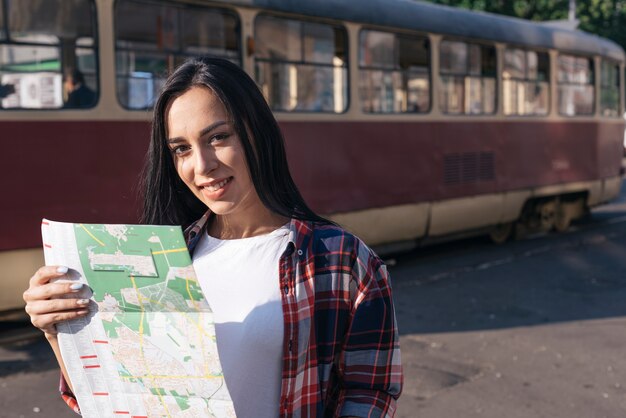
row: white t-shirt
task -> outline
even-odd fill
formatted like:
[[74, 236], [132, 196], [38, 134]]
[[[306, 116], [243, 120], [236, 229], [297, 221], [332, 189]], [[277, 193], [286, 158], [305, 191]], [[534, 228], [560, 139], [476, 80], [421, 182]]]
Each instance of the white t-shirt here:
[[288, 224], [268, 234], [244, 239], [222, 240], [204, 234], [200, 239], [193, 256], [193, 265], [202, 289], [214, 314], [218, 350], [226, 384], [231, 395], [238, 418], [259, 417], [275, 417], [279, 415], [284, 331], [284, 323], [279, 281], [279, 260], [288, 243], [289, 228]]

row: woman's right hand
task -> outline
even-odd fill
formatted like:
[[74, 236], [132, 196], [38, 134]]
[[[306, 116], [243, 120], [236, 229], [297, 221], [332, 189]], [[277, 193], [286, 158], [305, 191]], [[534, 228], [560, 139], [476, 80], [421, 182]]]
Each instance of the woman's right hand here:
[[57, 323], [82, 317], [88, 314], [88, 307], [89, 301], [84, 290], [89, 288], [79, 281], [63, 282], [51, 282], [51, 280], [63, 278], [68, 272], [68, 268], [61, 266], [43, 266], [35, 273], [30, 280], [29, 288], [23, 294], [23, 298], [26, 303], [25, 309], [30, 318], [33, 325], [45, 333], [47, 338], [57, 335], [56, 325]]

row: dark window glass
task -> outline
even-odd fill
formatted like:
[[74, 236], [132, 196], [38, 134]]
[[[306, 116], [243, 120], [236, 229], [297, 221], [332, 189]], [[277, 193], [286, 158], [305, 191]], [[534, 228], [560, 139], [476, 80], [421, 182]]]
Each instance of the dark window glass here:
[[179, 8], [165, 4], [149, 4], [131, 1], [117, 1], [116, 6], [115, 27], [116, 31], [116, 46], [136, 50], [170, 51], [175, 52], [180, 51], [179, 28]]
[[359, 47], [360, 51], [359, 58], [360, 67], [369, 67], [383, 69], [393, 69], [396, 67], [395, 48], [395, 35], [391, 33], [368, 30], [362, 30], [360, 36], [360, 42]]
[[255, 20], [255, 78], [273, 110], [293, 112], [297, 111], [339, 113], [346, 111], [348, 101], [347, 34], [342, 27], [314, 22], [260, 15]]
[[95, 8], [92, 0], [5, 0], [6, 9], [0, 13], [0, 26], [6, 21], [8, 27], [2, 27], [0, 38], [0, 101], [2, 109], [14, 109], [23, 108], [34, 109], [87, 108], [95, 106], [98, 96], [98, 84], [96, 50]]
[[478, 44], [447, 40], [443, 40], [440, 44], [440, 70], [441, 88], [439, 95], [441, 111], [448, 114], [493, 114], [496, 109], [496, 72], [497, 64], [495, 47]]
[[213, 8], [187, 7], [165, 2], [148, 2], [129, 0], [117, 0], [115, 10], [115, 22], [117, 96], [121, 105], [130, 109], [147, 109], [152, 107], [159, 91], [169, 73], [186, 59], [193, 56], [206, 55], [218, 56], [240, 64], [239, 46], [240, 42], [239, 20], [235, 14], [225, 9]]
[[503, 80], [503, 109], [505, 115], [547, 115], [549, 110], [550, 89], [549, 84], [549, 57], [547, 53], [514, 48], [507, 48], [504, 52], [504, 63], [502, 76]]
[[586, 115], [590, 115], [594, 113], [595, 90], [594, 83], [594, 70], [593, 61], [591, 58], [560, 54], [558, 58], [558, 71], [557, 75], [558, 83], [558, 97], [559, 113], [567, 116]]
[[3, 41], [7, 39], [5, 22], [4, 9], [2, 6], [2, 2], [0, 2], [0, 41]]
[[484, 45], [480, 47], [481, 59], [481, 71], [480, 75], [484, 77], [491, 77], [495, 78], [497, 74], [497, 57], [495, 47], [485, 46]]
[[308, 23], [302, 26], [303, 34], [303, 57], [305, 62], [320, 64], [328, 64], [333, 65], [333, 60], [337, 55], [335, 49], [335, 31], [333, 27], [324, 24]]
[[468, 46], [468, 51], [469, 55], [468, 56], [469, 64], [468, 66], [469, 74], [473, 76], [481, 76], [483, 73], [483, 63], [482, 50], [481, 46], [473, 44]]
[[538, 53], [537, 76], [537, 80], [549, 82], [550, 80], [550, 59], [548, 53]]
[[221, 56], [229, 59], [239, 64], [239, 44], [238, 21], [232, 16], [225, 17], [223, 12], [218, 10], [204, 10], [200, 13], [193, 9], [186, 9], [183, 11], [182, 40], [182, 47], [185, 53], [192, 54], [208, 54]]
[[463, 42], [445, 41], [440, 42], [440, 72], [443, 74], [458, 74], [463, 75], [468, 73], [468, 44]]
[[621, 90], [620, 83], [620, 75], [619, 66], [617, 63], [605, 60], [602, 60], [601, 69], [601, 80], [600, 103], [600, 111], [603, 116], [614, 117], [620, 117], [620, 94]]
[[430, 71], [430, 44], [428, 38], [425, 37], [409, 36], [402, 35], [397, 37], [398, 53], [398, 60], [399, 68], [409, 70], [415, 70], [423, 72], [427, 72]]
[[359, 87], [362, 109], [366, 113], [409, 113], [428, 112], [430, 108], [430, 48], [428, 39], [424, 37], [369, 30], [362, 30], [360, 34], [359, 49]]

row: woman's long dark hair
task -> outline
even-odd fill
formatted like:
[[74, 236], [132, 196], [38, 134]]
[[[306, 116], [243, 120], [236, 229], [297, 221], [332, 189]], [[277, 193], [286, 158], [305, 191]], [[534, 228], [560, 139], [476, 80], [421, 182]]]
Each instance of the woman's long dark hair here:
[[240, 67], [224, 59], [204, 57], [189, 59], [174, 71], [164, 85], [154, 107], [151, 138], [140, 186], [143, 194], [143, 212], [141, 218], [142, 223], [164, 225], [170, 224], [187, 226], [201, 217], [207, 208], [188, 188], [180, 178], [176, 170], [171, 153], [166, 143], [167, 135], [166, 119], [169, 107], [173, 101], [194, 86], [207, 87], [220, 99], [233, 123], [234, 129], [242, 143], [247, 164], [254, 187], [261, 201], [270, 211], [286, 217], [325, 223], [332, 223], [313, 212], [305, 203], [289, 172], [283, 137], [279, 127], [271, 111], [257, 85]]

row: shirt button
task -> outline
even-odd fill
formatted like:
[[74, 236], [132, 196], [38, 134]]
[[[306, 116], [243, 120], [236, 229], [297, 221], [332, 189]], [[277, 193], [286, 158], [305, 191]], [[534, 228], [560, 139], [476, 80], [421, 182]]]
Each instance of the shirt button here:
[[287, 294], [289, 293], [289, 289], [287, 285], [286, 284], [283, 288], [284, 293]]
[[300, 249], [298, 249], [297, 252], [298, 255], [301, 256], [303, 255], [303, 251]]

